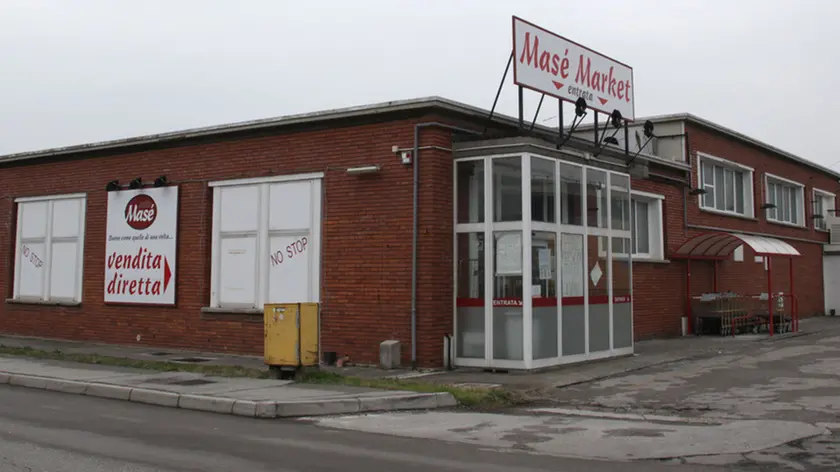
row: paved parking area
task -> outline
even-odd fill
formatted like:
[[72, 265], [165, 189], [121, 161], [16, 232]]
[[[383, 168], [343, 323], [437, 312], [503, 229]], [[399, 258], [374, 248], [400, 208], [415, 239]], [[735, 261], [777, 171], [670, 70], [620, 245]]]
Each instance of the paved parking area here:
[[576, 407], [652, 412], [711, 418], [788, 420], [814, 423], [840, 421], [840, 320], [829, 319], [822, 322], [822, 329], [806, 335], [768, 343], [758, 343], [696, 358], [657, 366], [589, 383], [555, 389], [550, 396], [555, 402]]

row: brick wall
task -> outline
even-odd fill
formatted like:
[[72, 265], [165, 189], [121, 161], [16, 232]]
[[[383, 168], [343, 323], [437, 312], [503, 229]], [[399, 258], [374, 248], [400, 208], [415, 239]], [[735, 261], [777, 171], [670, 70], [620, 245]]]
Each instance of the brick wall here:
[[[79, 159], [42, 160], [32, 164], [8, 165], [0, 169], [0, 282], [6, 298], [12, 295], [14, 223], [14, 197], [36, 195], [88, 192], [82, 305], [78, 307], [0, 304], [0, 332], [101, 342], [258, 354], [262, 352], [262, 316], [200, 313], [209, 302], [212, 192], [206, 181], [283, 174], [325, 171], [323, 212], [322, 277], [322, 349], [349, 355], [354, 362], [378, 362], [378, 343], [389, 338], [403, 341], [403, 362], [410, 361], [411, 230], [412, 226], [412, 170], [391, 153], [391, 146], [411, 147], [416, 119], [352, 126], [337, 126], [309, 132], [271, 133]], [[104, 305], [103, 301], [106, 182], [115, 179], [125, 182], [140, 175], [147, 182], [164, 174], [181, 189], [176, 308]], [[442, 334], [452, 331], [452, 155], [444, 150], [425, 150], [421, 154], [418, 332], [419, 358], [423, 366], [441, 363]], [[422, 144], [451, 148], [450, 132], [429, 127], [422, 133]], [[344, 174], [348, 166], [382, 163], [380, 175], [357, 177]]]
[[[687, 127], [692, 155], [692, 187], [698, 187], [696, 152], [701, 152], [754, 168], [754, 218], [749, 219], [717, 214], [701, 210], [697, 197], [690, 197], [686, 205], [688, 226], [684, 223], [683, 191], [680, 187], [650, 180], [633, 180], [633, 189], [664, 195], [664, 237], [668, 262], [659, 263], [639, 262], [634, 263], [634, 318], [636, 339], [680, 335], [680, 317], [685, 313], [686, 263], [669, 257], [688, 238], [709, 230], [700, 227], [717, 228], [728, 231], [765, 234], [784, 240], [794, 246], [802, 255], [794, 260], [795, 292], [799, 300], [800, 316], [811, 316], [823, 312], [822, 244], [828, 241], [828, 234], [814, 229], [811, 217], [811, 196], [813, 187], [836, 193], [837, 185], [836, 179], [789, 160], [782, 158], [756, 147], [689, 123]], [[806, 228], [796, 228], [768, 222], [760, 207], [764, 200], [764, 176], [766, 172], [805, 184]], [[723, 261], [718, 265], [718, 290], [755, 294], [768, 291], [765, 266], [754, 262], [754, 253], [746, 248], [743, 262]], [[690, 293], [694, 296], [713, 289], [713, 266], [711, 262], [693, 261]], [[789, 292], [789, 260], [777, 257], [772, 263], [773, 292]]]

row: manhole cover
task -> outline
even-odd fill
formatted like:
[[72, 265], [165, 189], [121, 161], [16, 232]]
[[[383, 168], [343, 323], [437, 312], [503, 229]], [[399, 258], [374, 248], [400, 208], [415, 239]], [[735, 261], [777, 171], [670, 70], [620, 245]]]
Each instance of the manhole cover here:
[[178, 381], [171, 383], [175, 385], [188, 386], [204, 385], [216, 383], [214, 381], [202, 379], [189, 379], [187, 380]]
[[194, 363], [198, 363], [210, 361], [212, 359], [206, 358], [190, 357], [186, 357], [184, 358], [179, 358], [171, 359], [169, 360], [173, 362]]

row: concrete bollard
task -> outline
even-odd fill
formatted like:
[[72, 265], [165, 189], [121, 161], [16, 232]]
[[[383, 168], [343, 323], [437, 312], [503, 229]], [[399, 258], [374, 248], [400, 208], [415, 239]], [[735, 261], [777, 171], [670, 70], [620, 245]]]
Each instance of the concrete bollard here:
[[392, 369], [400, 367], [401, 357], [401, 345], [399, 340], [388, 340], [380, 343], [380, 367], [384, 369]]

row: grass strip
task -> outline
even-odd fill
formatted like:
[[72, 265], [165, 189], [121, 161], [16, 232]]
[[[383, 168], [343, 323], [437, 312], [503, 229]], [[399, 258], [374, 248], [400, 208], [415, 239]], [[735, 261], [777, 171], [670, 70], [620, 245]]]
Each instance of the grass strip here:
[[[461, 405], [477, 409], [495, 409], [514, 405], [523, 401], [518, 393], [499, 388], [463, 387], [422, 381], [381, 378], [367, 378], [355, 376], [347, 376], [332, 372], [317, 371], [303, 373], [295, 380], [300, 383], [362, 387], [389, 390], [404, 390], [422, 393], [445, 392], [451, 393]], [[186, 372], [223, 377], [238, 377], [264, 379], [269, 378], [268, 370], [241, 366], [180, 363], [158, 360], [142, 360], [93, 354], [75, 353], [68, 353], [58, 350], [44, 350], [27, 347], [12, 347], [0, 345], [0, 355], [6, 355], [40, 359], [76, 362], [80, 363], [167, 372]]]

